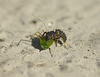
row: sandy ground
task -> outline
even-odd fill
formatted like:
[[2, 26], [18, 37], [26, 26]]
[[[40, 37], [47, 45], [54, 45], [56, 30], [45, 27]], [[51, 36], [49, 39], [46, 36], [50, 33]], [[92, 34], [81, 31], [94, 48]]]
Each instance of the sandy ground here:
[[[0, 0], [0, 77], [100, 77], [100, 0]], [[50, 31], [54, 29], [60, 29], [64, 31], [67, 37], [68, 38], [67, 43], [71, 45], [72, 48], [69, 47], [65, 48], [62, 46], [58, 45], [54, 53], [54, 55], [52, 58], [49, 52], [49, 49], [40, 51], [38, 46], [36, 40], [31, 42], [21, 42], [19, 46], [17, 46], [17, 43], [22, 39], [29, 40], [29, 35], [37, 32], [41, 32], [42, 30], [46, 30], [42, 23], [33, 16], [36, 16], [42, 20], [47, 25], [48, 31]], [[54, 45], [54, 43], [51, 48], [53, 51]]]

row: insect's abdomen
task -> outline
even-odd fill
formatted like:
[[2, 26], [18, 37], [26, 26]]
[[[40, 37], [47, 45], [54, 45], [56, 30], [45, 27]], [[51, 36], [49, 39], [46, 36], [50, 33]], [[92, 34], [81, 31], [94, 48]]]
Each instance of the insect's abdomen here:
[[54, 40], [50, 39], [47, 41], [46, 42], [44, 35], [42, 38], [41, 36], [40, 43], [41, 48], [45, 50], [46, 49], [47, 49], [52, 45], [53, 41]]

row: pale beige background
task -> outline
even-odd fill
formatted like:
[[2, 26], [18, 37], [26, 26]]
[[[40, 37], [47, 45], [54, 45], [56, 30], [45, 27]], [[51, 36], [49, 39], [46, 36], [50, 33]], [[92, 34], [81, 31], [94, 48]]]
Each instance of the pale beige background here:
[[[100, 77], [100, 0], [0, 0], [0, 77]], [[30, 46], [32, 42], [24, 42], [17, 46], [16, 45], [20, 39], [28, 39], [26, 40], [30, 39], [25, 37], [29, 35], [39, 31], [40, 33], [43, 29], [46, 30], [41, 22], [37, 22], [37, 24], [31, 23], [35, 19], [34, 15], [38, 17], [43, 21], [45, 22], [49, 31], [58, 28], [62, 30], [66, 33], [66, 35], [68, 38], [67, 43], [71, 45], [73, 47], [65, 49], [63, 46], [58, 46], [56, 49], [53, 57], [51, 57], [48, 49], [43, 51], [39, 52], [40, 51], [32, 46]], [[49, 21], [50, 22], [54, 23], [52, 25], [48, 25]]]

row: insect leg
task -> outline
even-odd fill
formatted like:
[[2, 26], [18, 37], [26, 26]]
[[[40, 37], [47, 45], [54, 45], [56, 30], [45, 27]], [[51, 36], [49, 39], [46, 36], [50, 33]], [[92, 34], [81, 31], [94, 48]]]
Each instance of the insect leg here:
[[62, 37], [61, 40], [63, 41], [65, 49], [66, 47], [67, 44], [71, 49], [71, 46], [64, 41]]
[[54, 56], [54, 52], [56, 48], [56, 44], [53, 51], [52, 50], [53, 54]]
[[22, 39], [18, 42], [17, 46], [22, 42], [20, 41], [25, 41], [30, 42], [30, 40], [24, 40]]
[[44, 33], [44, 31], [43, 29], [41, 33]]
[[[54, 54], [54, 52], [57, 46], [58, 40], [55, 40], [55, 46], [53, 52], [52, 50], [53, 53], [50, 52], [52, 58]], [[50, 47], [49, 50], [51, 50]]]
[[51, 52], [51, 48], [49, 48], [49, 52], [51, 56], [52, 58], [53, 56], [53, 54]]
[[[40, 39], [40, 36], [36, 33], [39, 33], [39, 32], [35, 33], [34, 35], [29, 37], [31, 37], [31, 39], [33, 39], [35, 35]], [[42, 33], [40, 33], [40, 34], [41, 34]]]
[[42, 34], [40, 32], [36, 32], [41, 36]]
[[57, 47], [58, 40], [55, 40], [55, 46]]
[[41, 34], [45, 32], [44, 31], [43, 29], [40, 34], [40, 32], [36, 32], [40, 35], [43, 35]]
[[[40, 39], [40, 36], [42, 36], [42, 32], [44, 33], [44, 30], [43, 29], [41, 33], [40, 32], [35, 33], [33, 36], [30, 36], [32, 40], [36, 34], [37, 37]], [[37, 34], [37, 33], [39, 33]], [[38, 34], [39, 34], [39, 35]]]
[[[54, 49], [51, 53], [51, 48], [49, 48], [49, 52], [51, 56], [52, 57], [53, 57], [55, 49], [56, 49], [56, 45]], [[52, 54], [52, 52], [53, 52], [53, 53]]]
[[43, 36], [48, 32], [44, 32], [42, 36]]
[[71, 47], [68, 43], [64, 43], [67, 44], [71, 49]]
[[29, 40], [24, 40], [22, 39], [18, 42], [17, 47], [19, 45], [21, 41], [26, 41], [30, 42], [34, 37], [36, 35], [40, 40], [40, 36], [36, 33], [42, 34], [39, 32], [35, 33], [33, 36], [29, 36], [32, 38]]
[[54, 52], [57, 46], [58, 40], [55, 40], [55, 46], [53, 51], [51, 52], [53, 52], [52, 55], [53, 57], [54, 53]]

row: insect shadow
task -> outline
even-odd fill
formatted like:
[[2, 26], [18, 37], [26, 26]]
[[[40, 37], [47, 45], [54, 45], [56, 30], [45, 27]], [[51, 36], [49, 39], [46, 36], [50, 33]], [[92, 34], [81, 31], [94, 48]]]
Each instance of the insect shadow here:
[[40, 52], [43, 50], [40, 45], [40, 39], [36, 37], [35, 36], [32, 40], [31, 44], [34, 48], [39, 49]]

